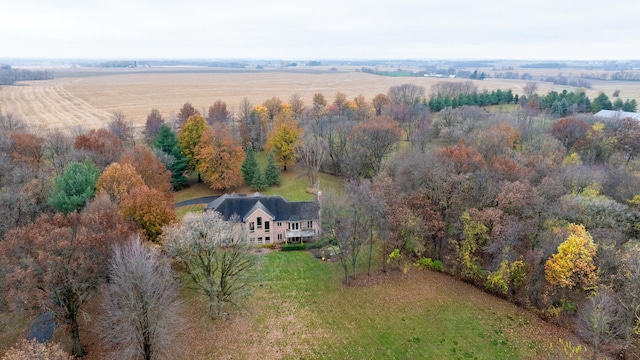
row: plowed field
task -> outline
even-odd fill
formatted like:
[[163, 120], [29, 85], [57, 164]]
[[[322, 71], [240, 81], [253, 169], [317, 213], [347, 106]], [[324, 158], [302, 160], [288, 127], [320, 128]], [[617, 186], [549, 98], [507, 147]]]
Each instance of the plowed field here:
[[[56, 71], [54, 80], [25, 82], [0, 88], [0, 105], [5, 112], [11, 112], [26, 120], [32, 128], [42, 131], [59, 129], [70, 132], [102, 127], [108, 123], [113, 112], [122, 112], [137, 126], [142, 127], [151, 108], [158, 108], [165, 118], [171, 119], [185, 102], [190, 101], [199, 111], [205, 111], [217, 99], [225, 100], [231, 112], [237, 112], [242, 99], [247, 97], [255, 106], [272, 97], [278, 97], [286, 102], [293, 93], [298, 93], [308, 106], [315, 92], [322, 92], [330, 103], [337, 92], [344, 92], [349, 99], [362, 94], [369, 101], [378, 93], [386, 93], [391, 86], [409, 83], [425, 87], [427, 95], [432, 84], [442, 81], [468, 81], [464, 79], [447, 79], [427, 77], [388, 77], [356, 72], [354, 68], [335, 71], [308, 69], [300, 69], [293, 71], [268, 71], [173, 68], [152, 68], [148, 69], [87, 69]], [[610, 96], [615, 89], [621, 90], [620, 98], [634, 98], [640, 101], [640, 86], [635, 82], [592, 81], [594, 87], [586, 92], [593, 99], [601, 90]], [[480, 90], [510, 89], [521, 95], [525, 80], [486, 79], [475, 82]], [[575, 90], [570, 87], [558, 86], [538, 81], [538, 93], [545, 93], [551, 90]]]

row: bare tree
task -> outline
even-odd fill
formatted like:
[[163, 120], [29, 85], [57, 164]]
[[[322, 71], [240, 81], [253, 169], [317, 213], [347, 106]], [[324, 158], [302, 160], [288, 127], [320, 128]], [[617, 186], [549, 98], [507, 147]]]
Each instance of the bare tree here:
[[217, 122], [226, 124], [230, 117], [230, 113], [225, 102], [219, 99], [217, 99], [214, 104], [210, 106], [208, 110], [207, 121], [210, 125], [212, 125]]
[[4, 114], [0, 113], [0, 129], [8, 132], [11, 131], [25, 131], [27, 127], [26, 122], [12, 113], [8, 113]]
[[132, 239], [127, 245], [115, 246], [113, 258], [110, 263], [110, 280], [105, 292], [105, 317], [102, 334], [104, 343], [111, 349], [113, 359], [174, 359], [177, 353], [174, 338], [181, 331], [182, 323], [180, 316], [181, 304], [178, 298], [178, 285], [168, 261], [149, 248], [138, 237]]
[[289, 99], [289, 104], [291, 107], [292, 112], [294, 113], [294, 117], [297, 119], [301, 117], [303, 112], [305, 108], [303, 99], [301, 97], [298, 93], [294, 93]]
[[325, 197], [323, 208], [323, 232], [332, 237], [339, 249], [340, 262], [344, 272], [344, 281], [348, 286], [350, 277], [355, 278], [357, 275], [357, 263], [361, 252], [367, 240], [368, 233], [366, 211], [359, 205], [355, 196], [351, 195], [338, 195], [334, 193], [328, 193]]
[[113, 134], [117, 136], [123, 144], [128, 144], [132, 145], [134, 137], [134, 131], [133, 127], [132, 122], [128, 120], [124, 114], [120, 112], [114, 112], [112, 115], [112, 121], [108, 125], [108, 130]]
[[394, 86], [389, 89], [387, 96], [391, 104], [398, 105], [406, 105], [410, 106], [420, 102], [424, 98], [425, 94], [425, 89], [424, 87], [411, 84], [401, 84], [403, 85]]
[[165, 120], [162, 116], [158, 109], [153, 108], [149, 114], [148, 114], [143, 132], [146, 141], [151, 144], [159, 132], [161, 125], [165, 124]]
[[189, 117], [196, 115], [200, 115], [200, 112], [194, 108], [194, 107], [190, 102], [186, 102], [180, 109], [178, 115], [177, 113], [175, 121], [175, 125], [178, 129], [180, 128], [185, 124]]
[[623, 309], [615, 298], [613, 293], [608, 288], [603, 288], [587, 299], [584, 305], [579, 310], [576, 316], [576, 331], [581, 337], [589, 342], [594, 346], [593, 359], [595, 360], [601, 346], [611, 343], [615, 339], [623, 337], [628, 330], [626, 319]]
[[528, 82], [524, 85], [523, 89], [523, 93], [527, 99], [530, 99], [536, 92], [538, 88], [538, 84], [535, 82]]
[[59, 130], [55, 130], [47, 135], [45, 139], [45, 157], [54, 167], [56, 174], [60, 174], [66, 165], [71, 161], [74, 150], [73, 146], [74, 144], [74, 139]]
[[254, 263], [247, 241], [245, 232], [236, 219], [224, 220], [219, 213], [211, 212], [206, 212], [199, 214], [189, 213], [184, 218], [182, 224], [165, 227], [163, 231], [164, 244], [173, 256], [184, 265], [191, 279], [195, 289], [208, 297], [211, 318], [224, 315], [223, 308], [225, 304], [237, 305], [236, 300], [245, 295], [249, 285], [248, 273]]
[[298, 152], [306, 170], [311, 186], [317, 185], [317, 179], [318, 173], [323, 162], [327, 151], [327, 145], [325, 139], [314, 132], [310, 131], [305, 131], [303, 136], [302, 145], [299, 147]]
[[478, 88], [472, 81], [458, 82], [442, 81], [444, 82], [439, 82], [433, 85], [430, 90], [430, 97], [433, 98], [441, 97], [444, 98], [455, 98], [460, 96], [460, 95], [478, 93]]

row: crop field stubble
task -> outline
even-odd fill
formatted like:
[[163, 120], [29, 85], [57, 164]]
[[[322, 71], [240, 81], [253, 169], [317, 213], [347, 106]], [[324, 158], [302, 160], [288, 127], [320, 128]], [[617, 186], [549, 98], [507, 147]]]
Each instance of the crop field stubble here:
[[[239, 105], [246, 96], [254, 106], [272, 97], [278, 97], [286, 102], [294, 93], [300, 94], [306, 105], [311, 104], [313, 95], [318, 92], [322, 93], [330, 104], [336, 92], [343, 92], [351, 99], [361, 94], [369, 101], [377, 94], [387, 92], [390, 87], [406, 83], [423, 86], [428, 93], [432, 85], [442, 81], [452, 81], [461, 82], [470, 80], [427, 77], [389, 77], [357, 72], [355, 67], [344, 67], [332, 72], [328, 68], [302, 67], [291, 70], [263, 70], [183, 67], [178, 68], [94, 69], [76, 69], [56, 70], [54, 80], [22, 82], [15, 86], [3, 86], [0, 90], [0, 105], [5, 112], [11, 112], [26, 120], [32, 129], [43, 131], [60, 129], [64, 131], [85, 130], [107, 126], [113, 112], [121, 112], [138, 127], [142, 127], [150, 110], [157, 107], [165, 118], [171, 118], [185, 102], [190, 101], [197, 110], [204, 111], [218, 99], [225, 101], [230, 112], [238, 112]], [[634, 82], [590, 80], [594, 87], [587, 90], [587, 95], [593, 99], [602, 90], [611, 97], [614, 90], [621, 90], [620, 98], [640, 100], [640, 87]], [[489, 78], [482, 81], [474, 81], [480, 90], [512, 89], [516, 94], [522, 94], [522, 88], [529, 81]], [[538, 82], [538, 93], [542, 94], [552, 90], [561, 91], [565, 89], [572, 91], [572, 87], [554, 85], [546, 82]]]

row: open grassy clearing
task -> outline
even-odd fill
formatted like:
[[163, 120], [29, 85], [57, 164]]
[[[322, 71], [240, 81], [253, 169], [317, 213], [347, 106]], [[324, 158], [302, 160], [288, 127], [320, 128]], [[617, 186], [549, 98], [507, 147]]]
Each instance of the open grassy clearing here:
[[259, 285], [242, 310], [235, 311], [230, 319], [211, 322], [204, 319], [206, 311], [198, 298], [186, 292], [190, 321], [194, 326], [183, 336], [188, 343], [187, 358], [202, 359], [250, 359], [258, 357], [266, 359], [468, 359], [546, 359], [560, 354], [549, 348], [552, 343], [556, 345], [559, 338], [575, 340], [570, 333], [542, 321], [534, 315], [517, 307], [443, 274], [413, 269], [406, 275], [399, 272], [381, 276], [378, 282], [370, 286], [346, 287], [342, 285], [339, 264], [319, 261], [306, 252], [271, 252], [261, 256], [259, 269], [256, 275]]
[[[25, 119], [32, 128], [43, 131], [55, 129], [66, 131], [104, 127], [109, 121], [111, 112], [118, 111], [123, 113], [137, 126], [142, 127], [151, 108], [158, 108], [165, 117], [171, 118], [187, 100], [203, 112], [217, 99], [225, 101], [232, 112], [236, 111], [243, 98], [247, 97], [256, 105], [273, 96], [286, 100], [294, 93], [298, 93], [308, 106], [314, 93], [321, 91], [330, 101], [339, 90], [351, 98], [361, 94], [370, 100], [378, 93], [386, 93], [391, 86], [409, 83], [425, 87], [427, 93], [432, 85], [441, 81], [469, 81], [465, 79], [443, 79], [427, 77], [389, 77], [356, 72], [352, 68], [341, 68], [337, 71], [314, 70], [276, 71], [221, 70], [198, 71], [175, 68], [171, 69], [141, 71], [137, 69], [92, 69], [88, 72], [69, 70], [56, 79], [45, 81], [23, 82], [16, 86], [3, 86], [0, 90], [0, 104], [5, 111], [12, 112]], [[634, 82], [614, 82], [593, 80], [593, 89], [587, 90], [588, 97], [594, 98], [602, 90], [610, 96], [614, 90], [619, 89], [623, 99], [634, 98], [640, 102], [640, 87]], [[480, 90], [511, 89], [520, 95], [527, 81], [491, 78], [475, 82]], [[569, 87], [539, 82], [538, 93], [545, 93], [551, 90], [575, 90]], [[558, 75], [556, 70], [544, 69], [550, 75]]]
[[[309, 201], [315, 199], [316, 195], [310, 192], [308, 179], [301, 165], [289, 165], [287, 171], [282, 171], [282, 182], [280, 186], [273, 186], [260, 193], [267, 195], [280, 195], [291, 201]], [[193, 175], [190, 179], [190, 186], [174, 193], [174, 202], [179, 202], [191, 199], [210, 196], [218, 196], [227, 193], [235, 192], [239, 194], [251, 194], [254, 192], [247, 186], [240, 186], [228, 189], [224, 191], [210, 189], [206, 183], [201, 182], [197, 183], [197, 176]], [[333, 175], [324, 173], [319, 173], [320, 190], [338, 190], [342, 188], [342, 179]], [[267, 157], [264, 153], [260, 152], [256, 155], [262, 171], [264, 169]]]

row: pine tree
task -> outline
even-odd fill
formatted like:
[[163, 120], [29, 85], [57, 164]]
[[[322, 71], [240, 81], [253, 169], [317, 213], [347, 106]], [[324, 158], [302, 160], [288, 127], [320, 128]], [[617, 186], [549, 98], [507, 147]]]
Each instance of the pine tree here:
[[243, 176], [243, 180], [246, 185], [252, 185], [254, 178], [256, 173], [260, 173], [260, 170], [257, 161], [255, 153], [251, 144], [249, 144], [246, 151], [246, 156], [244, 161], [242, 164], [241, 171]]
[[267, 165], [265, 169], [264, 175], [264, 179], [265, 179], [268, 186], [275, 185], [281, 185], [281, 173], [275, 159], [275, 155], [273, 151], [269, 152], [269, 157]]
[[186, 185], [187, 180], [184, 176], [187, 166], [187, 159], [183, 154], [176, 135], [169, 127], [163, 124], [160, 128], [158, 134], [154, 140], [153, 145], [156, 148], [171, 156], [175, 159], [168, 167], [172, 175], [171, 179], [171, 183], [174, 189], [177, 190], [181, 189]]
[[263, 173], [257, 169], [258, 171], [255, 172], [253, 176], [252, 180], [250, 184], [252, 192], [253, 191], [262, 191], [268, 188], [269, 184], [267, 182]]

